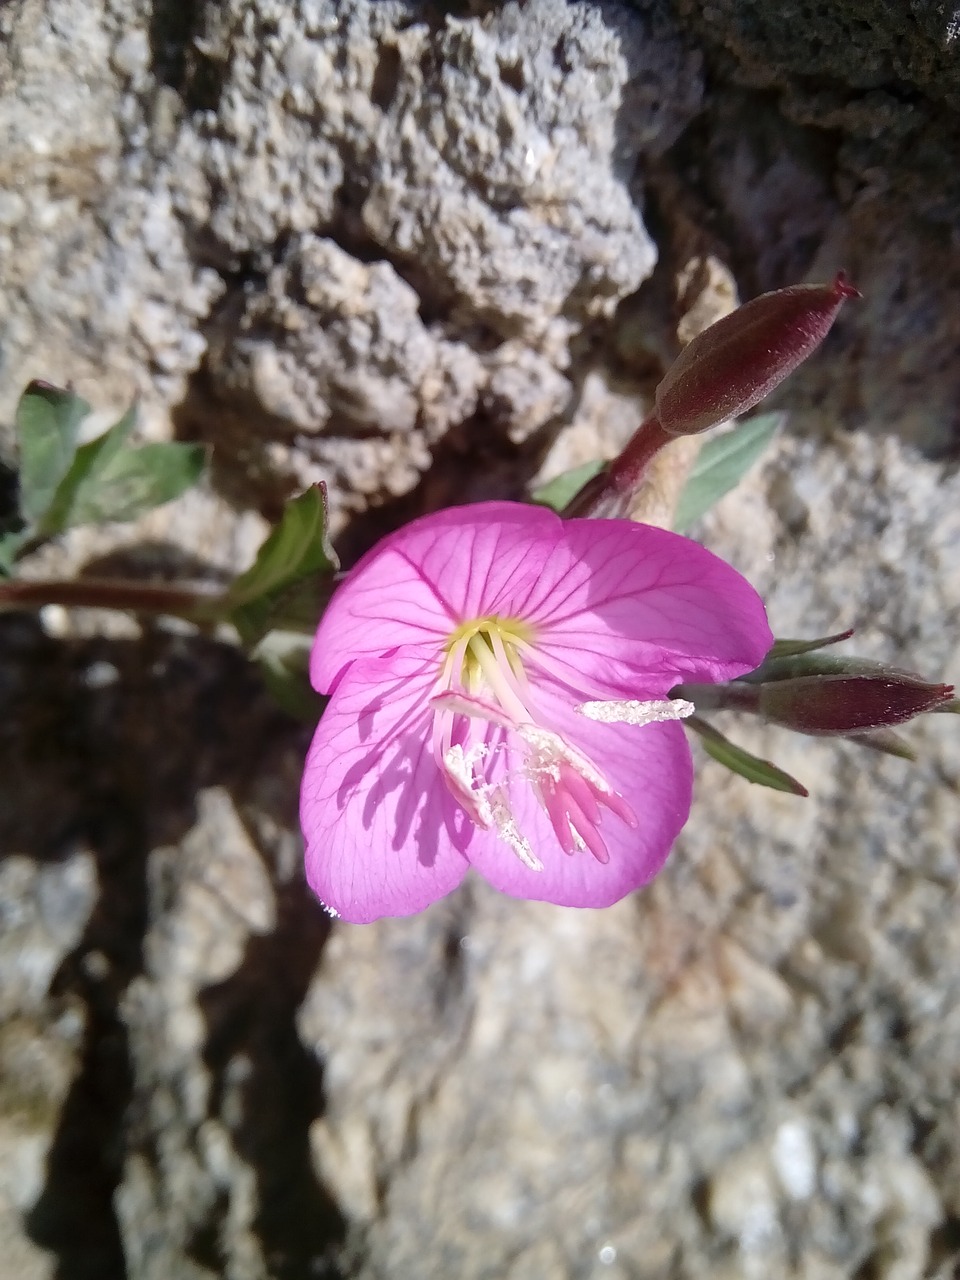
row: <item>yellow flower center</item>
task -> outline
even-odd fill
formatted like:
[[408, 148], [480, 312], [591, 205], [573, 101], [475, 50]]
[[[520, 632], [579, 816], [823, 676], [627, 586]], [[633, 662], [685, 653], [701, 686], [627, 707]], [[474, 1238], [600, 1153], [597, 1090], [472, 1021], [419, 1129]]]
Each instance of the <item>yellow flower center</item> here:
[[460, 669], [460, 681], [467, 692], [476, 694], [489, 684], [489, 677], [496, 664], [505, 662], [514, 676], [521, 677], [523, 671], [520, 653], [523, 646], [532, 644], [535, 638], [535, 629], [517, 618], [504, 618], [494, 615], [461, 624], [448, 638], [445, 648], [447, 655], [462, 654], [462, 665]]

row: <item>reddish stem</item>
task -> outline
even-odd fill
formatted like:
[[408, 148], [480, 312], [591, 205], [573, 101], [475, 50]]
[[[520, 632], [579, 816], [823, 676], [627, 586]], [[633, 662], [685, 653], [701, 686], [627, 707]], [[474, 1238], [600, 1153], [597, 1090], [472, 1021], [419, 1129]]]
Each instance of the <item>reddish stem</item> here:
[[562, 512], [563, 517], [624, 518], [629, 516], [631, 506], [650, 463], [659, 451], [675, 438], [663, 431], [656, 414], [652, 413], [643, 421], [618, 457], [584, 485]]
[[608, 475], [609, 484], [619, 493], [631, 495], [636, 492], [651, 462], [658, 452], [675, 438], [663, 429], [655, 412], [651, 413], [641, 424], [619, 456], [611, 464]]
[[39, 608], [48, 604], [112, 609], [149, 614], [165, 614], [180, 617], [196, 623], [215, 622], [223, 616], [222, 597], [218, 594], [121, 579], [80, 578], [73, 580], [19, 580], [0, 583], [0, 612], [18, 608]]

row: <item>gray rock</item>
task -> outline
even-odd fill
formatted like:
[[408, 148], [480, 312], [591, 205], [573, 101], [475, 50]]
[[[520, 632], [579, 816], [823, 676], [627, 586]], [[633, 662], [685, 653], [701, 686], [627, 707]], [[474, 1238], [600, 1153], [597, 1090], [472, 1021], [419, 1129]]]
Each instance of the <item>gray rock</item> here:
[[473, 415], [485, 373], [481, 360], [466, 343], [446, 340], [420, 321], [418, 294], [384, 261], [365, 266], [329, 240], [303, 235], [292, 241], [280, 264], [269, 273], [264, 291], [247, 293], [239, 313], [222, 324], [213, 340], [208, 369], [244, 449], [262, 448], [266, 436], [269, 461], [298, 488], [321, 479], [329, 484], [335, 525], [342, 506], [364, 507], [374, 495], [397, 496], [411, 489], [430, 464], [430, 448], [451, 426]]
[[866, 296], [866, 305], [843, 319], [828, 362], [804, 370], [790, 387], [803, 429], [815, 430], [819, 407], [827, 398], [845, 426], [893, 431], [931, 451], [950, 452], [958, 439], [955, 298], [960, 281], [957, 229], [960, 224], [960, 174], [954, 160], [960, 148], [960, 11], [950, 4], [922, 3], [906, 8], [876, 0], [825, 7], [799, 0], [786, 6], [724, 0], [709, 7], [677, 0], [686, 25], [701, 38], [714, 73], [751, 88], [749, 92], [715, 94], [701, 123], [704, 146], [692, 160], [701, 194], [723, 228], [747, 292], [758, 292], [801, 278], [822, 278], [841, 266], [848, 268]]
[[7, 856], [0, 865], [0, 1209], [0, 1243], [4, 1249], [5, 1265], [30, 1280], [53, 1277], [53, 1259], [23, 1234], [23, 1220], [34, 1211], [44, 1189], [46, 1169], [68, 1093], [79, 1071], [86, 1019], [82, 1004], [76, 998], [50, 995], [55, 974], [81, 938], [96, 897], [96, 873], [91, 853], [77, 850], [61, 862], [44, 866], [25, 856]]
[[[145, 939], [145, 970], [125, 991], [120, 1014], [128, 1031], [137, 1084], [129, 1115], [129, 1152], [116, 1202], [129, 1269], [142, 1276], [213, 1275], [205, 1266], [184, 1267], [185, 1259], [221, 1212], [230, 1224], [221, 1244], [226, 1276], [265, 1275], [263, 1250], [252, 1229], [257, 1210], [256, 1174], [237, 1151], [211, 1097], [214, 1081], [203, 1054], [208, 1032], [199, 999], [202, 990], [227, 981], [238, 971], [248, 939], [269, 932], [276, 924], [275, 895], [259, 854], [249, 841], [226, 795], [215, 790], [200, 797], [199, 823], [179, 848], [152, 852], [148, 866], [153, 924]], [[243, 1087], [251, 1064], [239, 1053], [225, 1068], [230, 1083], [219, 1105], [238, 1121]]]
[[[150, 427], [159, 437], [171, 428], [163, 420], [214, 342], [183, 417], [218, 449], [218, 459], [250, 479], [243, 496], [262, 504], [320, 477], [364, 507], [414, 488], [438, 440], [453, 426], [483, 431], [475, 411], [482, 391], [496, 431], [516, 441], [537, 428], [564, 396], [556, 381], [572, 338], [642, 284], [657, 258], [629, 186], [640, 154], [662, 151], [698, 107], [700, 61], [670, 26], [616, 8], [605, 14], [587, 5], [508, 5], [485, 20], [446, 18], [413, 3], [282, 5], [266, 2], [208, 11], [196, 33], [181, 100], [158, 78], [164, 61], [154, 48], [152, 73], [143, 63], [144, 44], [158, 45], [158, 25], [137, 9], [122, 31], [112, 8], [84, 12], [85, 41], [69, 51], [78, 99], [96, 83], [101, 113], [117, 123], [108, 135], [80, 111], [75, 123], [61, 123], [53, 84], [64, 75], [60, 46], [79, 20], [64, 1], [25, 9], [11, 25], [16, 44], [37, 53], [13, 63], [8, 112], [19, 145], [10, 162], [32, 172], [30, 136], [42, 134], [46, 168], [3, 208], [12, 270], [0, 402], [9, 415], [18, 388], [32, 375], [75, 384], [99, 403], [143, 395]], [[43, 175], [74, 170], [82, 156], [70, 202], [57, 204]], [[485, 377], [473, 350], [483, 330], [483, 346], [511, 338]], [[305, 430], [306, 439], [283, 440], [283, 423]], [[49, 40], [62, 7], [69, 20], [63, 34]], [[17, 103], [34, 103], [29, 135]], [[363, 315], [353, 311], [356, 290], [366, 298]]]
[[619, 36], [590, 6], [564, 7], [542, 1], [525, 7], [509, 4], [483, 22], [449, 20], [435, 38], [426, 27], [412, 28], [398, 43], [397, 80], [374, 140], [375, 156], [360, 218], [374, 241], [414, 264], [418, 274], [495, 329], [554, 347], [589, 316], [609, 314], [618, 299], [634, 291], [650, 272], [656, 255], [626, 185], [639, 147], [617, 145], [618, 110], [629, 72]]
[[101, 3], [76, 6], [66, 0], [46, 4], [25, 3], [7, 8], [2, 19], [9, 37], [0, 110], [0, 132], [5, 140], [3, 166], [16, 199], [8, 202], [0, 245], [4, 266], [5, 313], [0, 322], [0, 415], [8, 421], [17, 392], [33, 376], [64, 384], [71, 379], [97, 403], [128, 401], [138, 393], [168, 405], [183, 394], [184, 378], [198, 366], [206, 345], [198, 328], [223, 286], [218, 276], [189, 257], [180, 220], [174, 216], [166, 172], [149, 150], [143, 97], [154, 83], [140, 63], [132, 75], [110, 59], [112, 48], [123, 48], [121, 63], [148, 42], [148, 6]]
[[[738, 740], [795, 772], [812, 790], [809, 801], [768, 793], [701, 761], [695, 815], [662, 876], [642, 894], [601, 914], [506, 901], [476, 883], [417, 919], [337, 931], [327, 946], [299, 1020], [300, 1033], [324, 1064], [328, 1109], [310, 1132], [317, 1170], [360, 1233], [364, 1276], [538, 1274], [851, 1276], [868, 1264], [889, 1276], [937, 1274], [949, 1236], [939, 1233], [960, 1197], [952, 1110], [960, 1048], [952, 913], [960, 742], [944, 716], [910, 732], [926, 756], [919, 766], [739, 722], [726, 725]], [[863, 435], [828, 446], [786, 440], [749, 486], [723, 500], [704, 530], [709, 543], [762, 585], [778, 635], [812, 634], [856, 623], [862, 650], [935, 673], [958, 666], [956, 635], [932, 619], [957, 612], [958, 481], [904, 448]], [[792, 532], [778, 510], [785, 476], [803, 492], [809, 515], [803, 534]]]

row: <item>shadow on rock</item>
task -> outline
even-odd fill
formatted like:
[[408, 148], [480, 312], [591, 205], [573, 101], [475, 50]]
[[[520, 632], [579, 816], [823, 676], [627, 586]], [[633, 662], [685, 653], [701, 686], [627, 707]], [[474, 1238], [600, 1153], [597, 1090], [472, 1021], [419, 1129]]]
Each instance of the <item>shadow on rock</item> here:
[[[331, 1197], [318, 1183], [312, 1169], [308, 1139], [309, 1126], [323, 1111], [322, 1072], [314, 1056], [306, 1051], [297, 1034], [294, 1017], [305, 996], [330, 927], [297, 882], [278, 892], [276, 932], [250, 939], [240, 968], [228, 980], [208, 987], [199, 995], [208, 1030], [204, 1059], [213, 1076], [211, 1111], [232, 1120], [231, 1135], [240, 1158], [257, 1173], [259, 1211], [253, 1225], [262, 1245], [269, 1276], [279, 1280], [336, 1275], [333, 1252], [344, 1236], [344, 1221]], [[216, 1265], [216, 1252], [205, 1263]]]
[[[80, 940], [64, 954], [52, 983], [24, 1013], [50, 1028], [66, 999], [84, 1009], [85, 1035], [72, 1083], [50, 1139], [45, 1185], [28, 1216], [27, 1230], [34, 1242], [56, 1253], [62, 1280], [111, 1280], [129, 1273], [115, 1197], [131, 1147], [127, 1110], [139, 1086], [121, 1001], [134, 980], [144, 980], [144, 938], [152, 927], [147, 858], [157, 846], [177, 846], [197, 822], [197, 797], [204, 788], [221, 787], [238, 810], [249, 801], [281, 830], [295, 829], [296, 786], [276, 786], [270, 764], [282, 753], [296, 757], [306, 746], [305, 731], [274, 708], [242, 654], [208, 639], [149, 631], [137, 642], [103, 638], [52, 640], [31, 617], [0, 617], [0, 770], [6, 796], [0, 811], [0, 861], [19, 855], [53, 867], [82, 849], [95, 863], [98, 894]], [[293, 1018], [326, 938], [327, 926], [297, 875], [277, 889], [277, 928], [250, 940], [238, 972], [201, 996], [210, 1036], [204, 1052], [219, 1092], [225, 1060], [241, 1047], [250, 1065], [244, 1089], [248, 1119], [236, 1138], [256, 1176], [263, 1251], [277, 1275], [295, 1275], [342, 1237], [342, 1221], [310, 1169], [306, 1130], [322, 1106], [320, 1071], [297, 1041]]]

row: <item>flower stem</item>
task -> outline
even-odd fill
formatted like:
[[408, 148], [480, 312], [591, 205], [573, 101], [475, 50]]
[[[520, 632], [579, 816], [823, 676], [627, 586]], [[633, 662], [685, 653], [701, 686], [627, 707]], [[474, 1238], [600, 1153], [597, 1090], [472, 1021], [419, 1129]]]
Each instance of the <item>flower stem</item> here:
[[697, 711], [708, 710], [734, 710], [758, 713], [760, 704], [760, 695], [758, 687], [736, 681], [716, 684], [695, 684], [691, 683], [679, 685], [670, 691], [671, 698], [681, 698], [693, 703]]
[[663, 447], [673, 442], [675, 438], [664, 431], [655, 413], [651, 413], [640, 425], [620, 455], [580, 490], [562, 512], [564, 518], [581, 517], [625, 518], [632, 515], [632, 508], [651, 462]]
[[0, 612], [26, 608], [38, 609], [49, 604], [77, 607], [102, 608], [154, 615], [171, 615], [199, 624], [216, 622], [224, 617], [224, 600], [221, 594], [153, 584], [118, 578], [90, 578], [52, 580], [19, 580], [0, 583]]
[[675, 438], [663, 429], [655, 413], [651, 413], [641, 424], [619, 456], [612, 463], [609, 470], [609, 482], [614, 489], [628, 498], [637, 490], [650, 464], [658, 452]]

